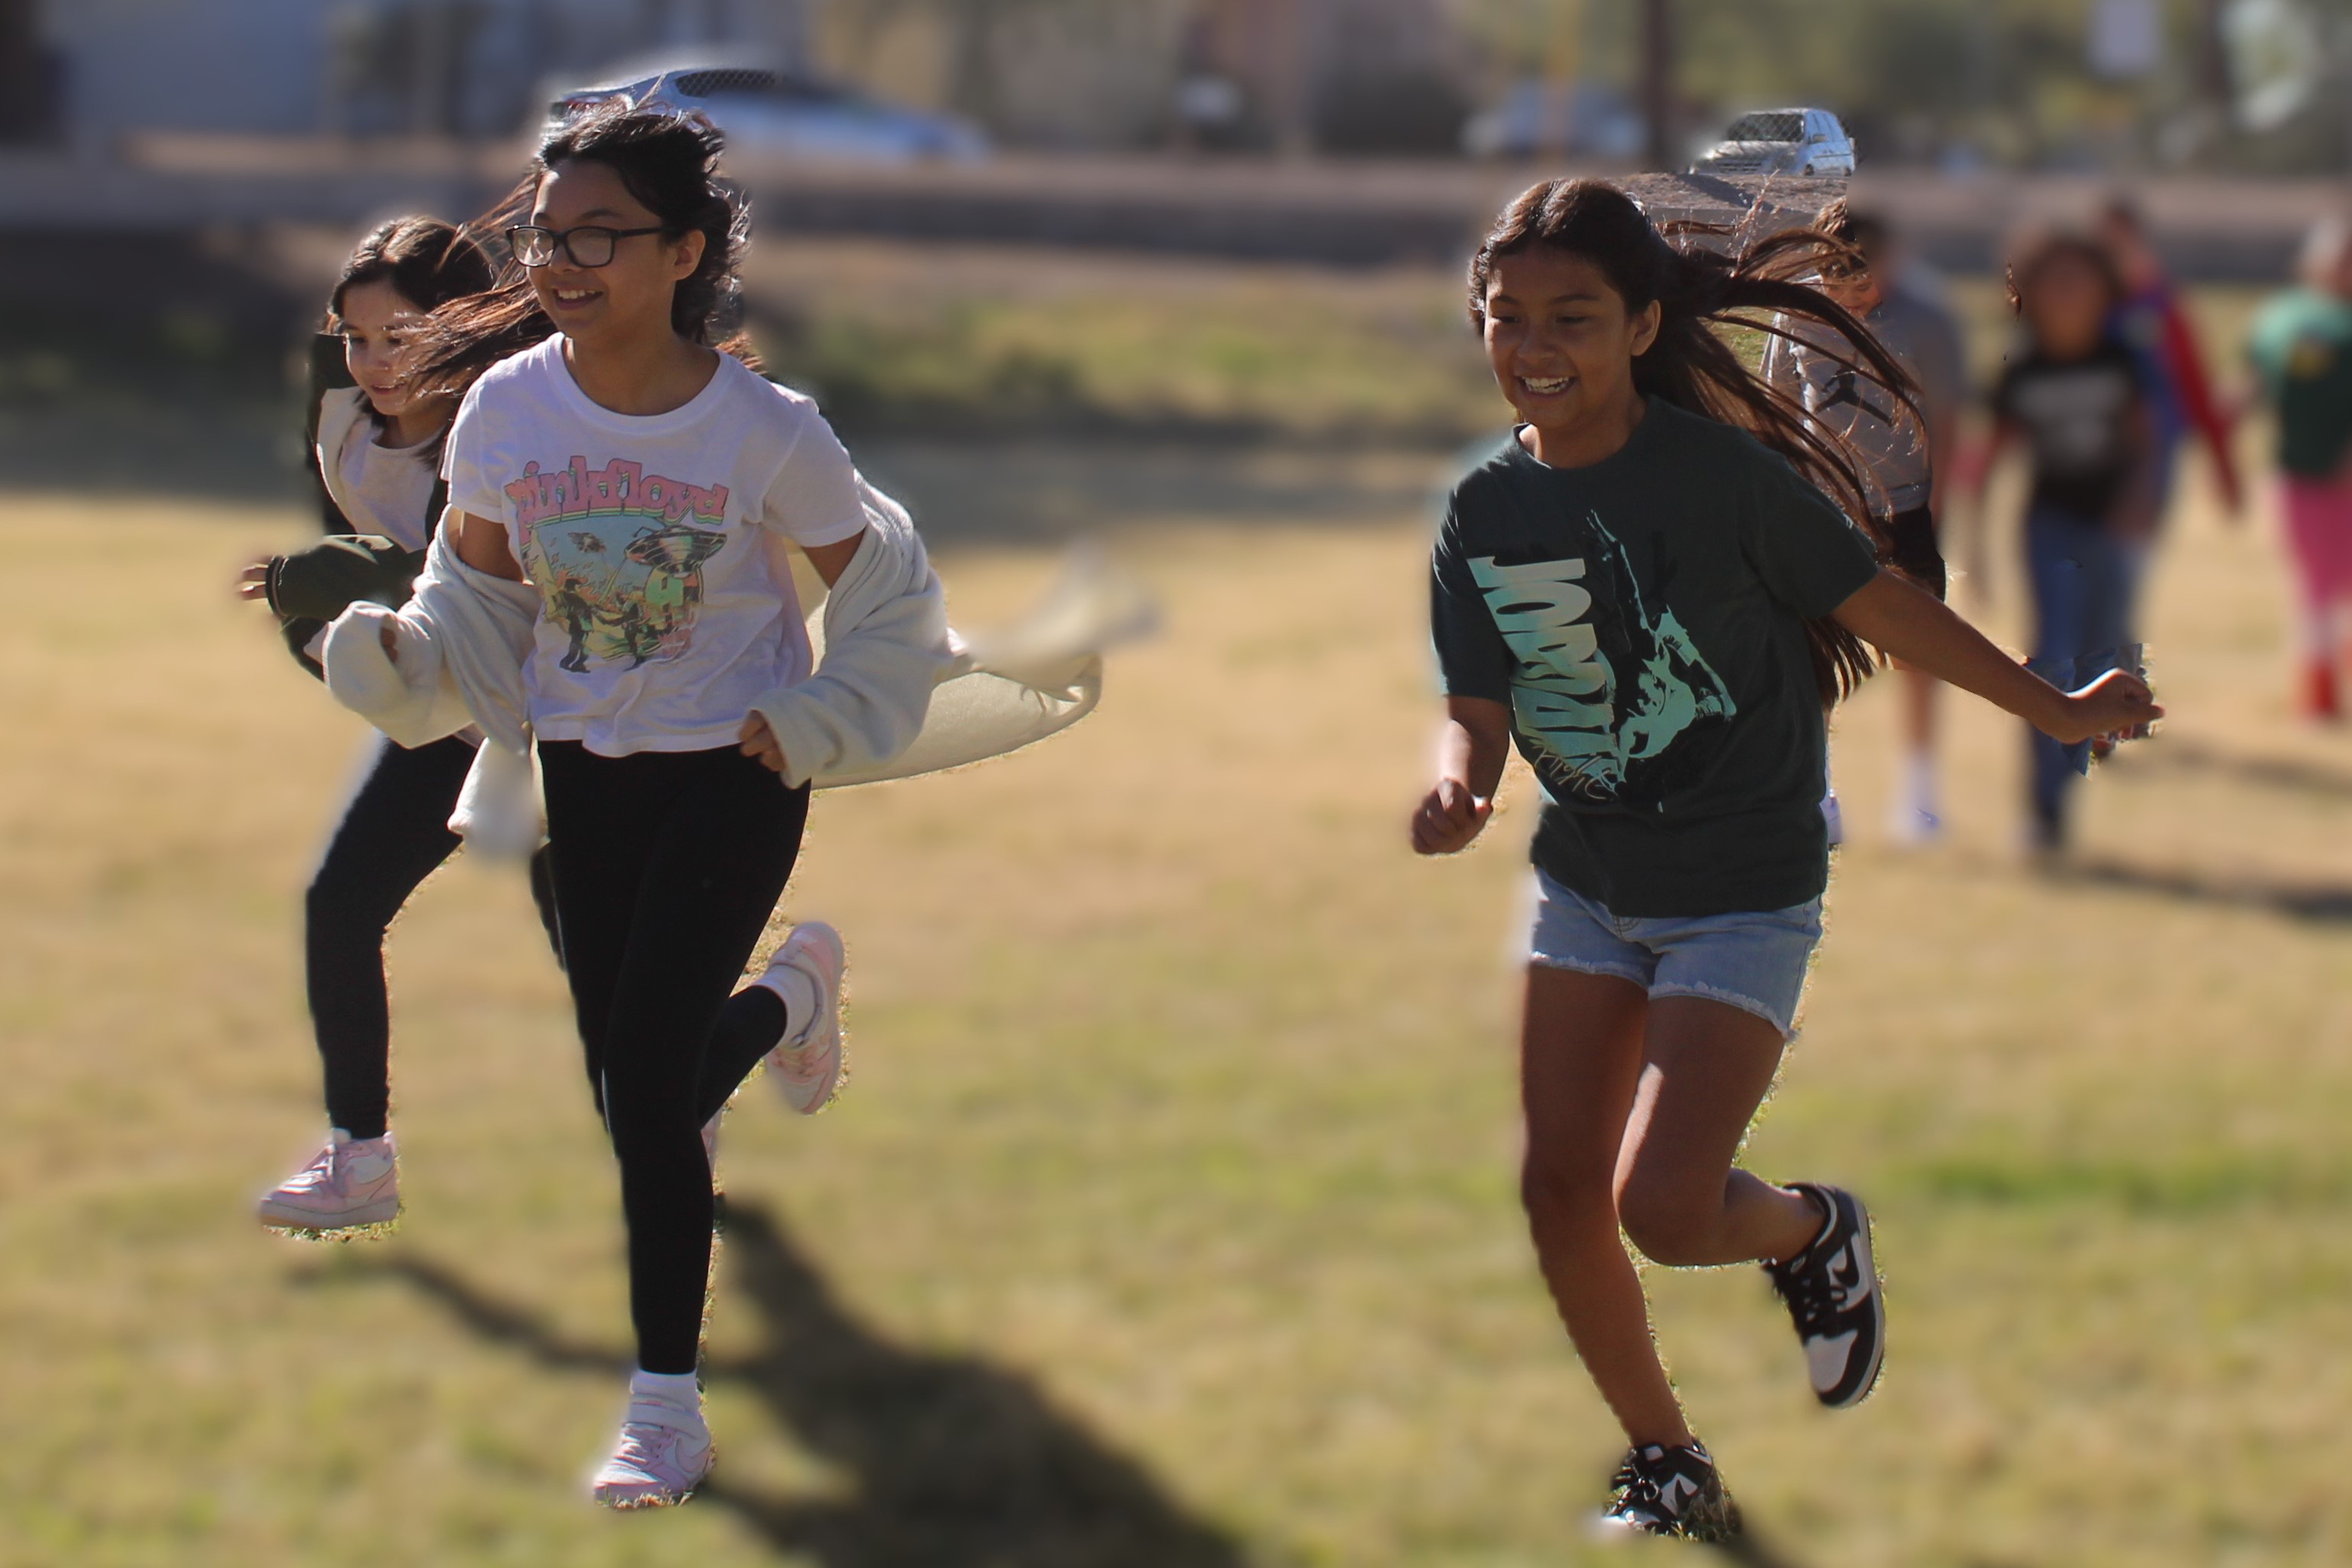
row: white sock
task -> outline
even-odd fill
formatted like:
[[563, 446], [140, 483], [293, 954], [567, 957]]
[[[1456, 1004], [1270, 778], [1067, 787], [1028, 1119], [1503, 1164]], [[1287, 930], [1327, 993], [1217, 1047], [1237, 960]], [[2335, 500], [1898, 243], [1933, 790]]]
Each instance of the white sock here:
[[633, 1372], [630, 1383], [631, 1400], [649, 1399], [677, 1408], [698, 1413], [700, 1409], [700, 1394], [697, 1374], [657, 1374], [640, 1369]]
[[755, 984], [770, 990], [784, 1003], [787, 1017], [785, 1035], [814, 1016], [818, 1001], [814, 982], [799, 969], [772, 963]]
[[1933, 752], [1925, 749], [1912, 752], [1907, 758], [1906, 774], [1910, 801], [1914, 809], [1926, 815], [1934, 815], [1936, 810], [1936, 770]]
[[394, 1160], [389, 1132], [376, 1139], [357, 1141], [344, 1129], [331, 1128], [330, 1139], [339, 1151], [339, 1158], [354, 1179], [371, 1183], [384, 1174]]

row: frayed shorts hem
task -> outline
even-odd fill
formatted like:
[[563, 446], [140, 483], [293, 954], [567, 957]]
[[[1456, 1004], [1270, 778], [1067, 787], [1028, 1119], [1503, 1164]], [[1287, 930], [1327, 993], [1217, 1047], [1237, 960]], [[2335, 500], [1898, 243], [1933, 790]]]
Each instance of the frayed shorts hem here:
[[1820, 900], [1785, 909], [1697, 917], [1621, 917], [1538, 871], [1534, 879], [1534, 928], [1525, 952], [1532, 965], [1622, 980], [1641, 988], [1650, 999], [1682, 995], [1733, 1007], [1773, 1025], [1785, 1043], [1794, 1040], [1810, 962], [1822, 932]]
[[1792, 1043], [1801, 1032], [1793, 1019], [1781, 1016], [1767, 1003], [1735, 992], [1694, 983], [1670, 984], [1654, 986], [1649, 994], [1653, 1001], [1667, 996], [1685, 996], [1710, 1001], [1738, 1009], [1772, 1025], [1779, 1032], [1784, 1044]]

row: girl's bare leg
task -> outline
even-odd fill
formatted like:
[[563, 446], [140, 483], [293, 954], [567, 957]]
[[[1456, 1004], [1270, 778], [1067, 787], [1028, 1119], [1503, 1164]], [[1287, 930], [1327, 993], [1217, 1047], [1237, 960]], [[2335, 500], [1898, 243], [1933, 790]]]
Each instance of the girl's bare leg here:
[[1779, 1028], [1762, 1018], [1719, 1002], [1672, 995], [1650, 1001], [1643, 1064], [1615, 1173], [1617, 1209], [1628, 1237], [1652, 1260], [1671, 1267], [1698, 1267], [1786, 1258], [1811, 1243], [1822, 1229], [1826, 1216], [1810, 1199], [1735, 1168], [1739, 1147], [1771, 1085], [1784, 1047]]
[[1935, 737], [1935, 713], [1937, 689], [1941, 683], [1934, 677], [1906, 664], [1901, 668], [1904, 694], [1906, 740], [1907, 744], [1906, 759], [1930, 755]]
[[1647, 1305], [1637, 1272], [1622, 1244], [1614, 1192], [1620, 1151], [1643, 1073], [1643, 1027], [1651, 1005], [1643, 988], [1626, 980], [1538, 965], [1528, 969], [1522, 1042], [1522, 1086], [1528, 1141], [1521, 1189], [1540, 1267], [1565, 1326], [1594, 1384], [1634, 1445], [1684, 1446], [1693, 1440], [1652, 1339]]

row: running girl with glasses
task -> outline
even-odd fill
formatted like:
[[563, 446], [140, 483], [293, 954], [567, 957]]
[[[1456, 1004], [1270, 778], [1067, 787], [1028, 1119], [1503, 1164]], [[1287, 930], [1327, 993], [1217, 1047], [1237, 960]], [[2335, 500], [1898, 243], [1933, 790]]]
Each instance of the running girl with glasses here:
[[1721, 1539], [1738, 1533], [1738, 1513], [1684, 1414], [1654, 1342], [1642, 1284], [1622, 1240], [1668, 1267], [1761, 1262], [1791, 1311], [1819, 1401], [1845, 1407], [1870, 1393], [1883, 1356], [1883, 1315], [1864, 1205], [1839, 1187], [1765, 1182], [1734, 1163], [1792, 1036], [1826, 884], [1823, 709], [1871, 670], [1874, 646], [2072, 742], [2140, 726], [2159, 714], [2144, 682], [2120, 670], [2072, 695], [2045, 684], [1876, 557], [1857, 459], [1771, 392], [1715, 329], [1772, 331], [1775, 314], [1837, 334], [1880, 390], [1904, 384], [1896, 366], [1852, 313], [1797, 281], [1846, 253], [1819, 234], [1776, 237], [1729, 259], [1669, 246], [1629, 197], [1600, 181], [1539, 184], [1504, 211], [1471, 263], [1469, 310], [1518, 423], [1507, 442], [1453, 490], [1433, 553], [1433, 616], [1446, 707], [1436, 780], [1409, 825], [1419, 853], [1465, 849], [1486, 825], [1507, 754], [1515, 745], [1544, 786], [1522, 1041], [1527, 1146], [1523, 1193], [1542, 1270], [1570, 1336], [1631, 1445], [1603, 1521], [1612, 1531]]
[[[617, 1156], [638, 1363], [619, 1437], [592, 1482], [596, 1499], [618, 1509], [670, 1504], [690, 1496], [712, 1461], [697, 1379], [715, 1209], [709, 1129], [754, 1065], [768, 1058], [797, 1110], [821, 1109], [838, 1079], [843, 945], [829, 926], [800, 923], [755, 983], [737, 985], [794, 867], [814, 775], [888, 759], [919, 730], [949, 647], [939, 584], [904, 516], [880, 510], [817, 407], [711, 345], [740, 256], [740, 213], [714, 174], [719, 139], [707, 125], [614, 105], [555, 132], [516, 195], [530, 220], [511, 230], [520, 264], [492, 292], [437, 310], [416, 332], [418, 386], [468, 386], [447, 439], [448, 518], [413, 606], [395, 616], [352, 613], [329, 633], [327, 675], [342, 698], [390, 653], [400, 679], [465, 681], [501, 661], [522, 711], [467, 694], [477, 721], [537, 749], [561, 942], [593, 1093]], [[814, 668], [787, 552], [797, 547], [829, 586], [824, 663]]]

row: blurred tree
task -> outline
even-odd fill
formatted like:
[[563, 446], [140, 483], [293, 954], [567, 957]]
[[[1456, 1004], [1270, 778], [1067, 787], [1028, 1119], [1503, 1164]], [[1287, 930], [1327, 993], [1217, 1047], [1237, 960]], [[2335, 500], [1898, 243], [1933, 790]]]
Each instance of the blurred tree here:
[[[2250, 0], [2157, 0], [2161, 63], [2141, 79], [2101, 84], [2089, 72], [2089, 46], [2095, 0], [1903, 0], [1896, 5], [1823, 6], [1811, 0], [1674, 0], [1675, 90], [1697, 114], [1696, 133], [1740, 109], [1811, 102], [1838, 110], [1864, 143], [1865, 160], [1924, 160], [1966, 152], [1999, 163], [2216, 160], [2236, 155], [2221, 137], [2215, 98], [2226, 77], [2222, 19]], [[1464, 26], [1510, 78], [1538, 74], [1551, 0], [1457, 0]], [[1643, 77], [1646, 7], [1625, 4], [1585, 6], [1579, 47], [1582, 75], [1637, 89]], [[2321, 31], [2351, 38], [2352, 0], [2282, 0], [2326, 24]], [[2340, 104], [2314, 106], [2313, 116], [2345, 115]], [[2177, 134], [2201, 125], [2212, 134]]]
[[0, 142], [23, 142], [47, 139], [56, 132], [54, 79], [58, 67], [40, 32], [38, 0], [0, 0]]
[[987, 125], [1000, 121], [1004, 105], [999, 51], [1012, 26], [1056, 12], [1071, 23], [1132, 6], [1118, 0], [858, 0], [847, 9], [850, 28], [868, 40], [909, 18], [929, 19], [946, 30], [948, 65], [947, 100], [955, 110]]

